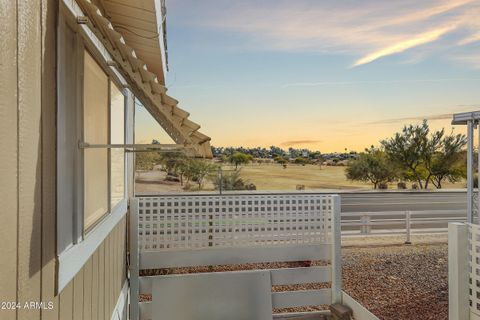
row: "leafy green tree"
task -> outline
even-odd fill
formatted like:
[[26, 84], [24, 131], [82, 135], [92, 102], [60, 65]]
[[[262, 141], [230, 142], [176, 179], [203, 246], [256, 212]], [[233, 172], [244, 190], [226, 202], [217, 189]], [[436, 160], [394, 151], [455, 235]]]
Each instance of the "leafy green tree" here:
[[185, 160], [186, 157], [184, 153], [178, 152], [171, 151], [173, 152], [167, 152], [161, 153], [161, 162], [165, 167], [167, 174], [167, 175], [171, 175], [176, 176], [177, 174], [177, 167], [181, 162]]
[[441, 150], [435, 153], [430, 164], [430, 175], [432, 183], [436, 188], [441, 189], [443, 181], [447, 180], [451, 182], [457, 182], [466, 177], [465, 154], [462, 150], [467, 143], [465, 135], [460, 134], [454, 135], [452, 134], [443, 138]]
[[300, 165], [304, 166], [309, 163], [309, 160], [306, 158], [302, 157], [298, 157], [293, 161], [297, 164], [301, 164]]
[[161, 162], [161, 158], [159, 153], [157, 152], [138, 152], [136, 153], [135, 154], [135, 162], [136, 170], [152, 170], [154, 166], [160, 163]]
[[466, 140], [465, 136], [460, 134], [455, 135], [451, 134], [446, 137], [444, 129], [439, 130], [431, 133], [427, 122], [425, 119], [421, 125], [413, 125], [405, 126], [401, 132], [396, 134], [391, 139], [380, 141], [390, 159], [402, 170], [401, 176], [406, 180], [414, 181], [421, 189], [428, 188], [431, 182], [436, 188], [441, 188], [441, 184], [443, 180], [457, 181], [463, 177], [462, 169], [462, 165], [459, 161], [462, 148], [466, 145]]
[[[430, 129], [426, 120], [424, 120], [421, 125], [412, 125], [404, 126], [401, 132], [397, 132], [392, 138], [380, 141], [389, 159], [405, 171], [410, 171], [413, 180], [417, 182], [420, 188], [424, 188], [423, 178], [421, 173], [422, 167], [425, 163], [425, 161], [429, 162], [440, 143], [443, 135], [443, 130], [435, 132], [430, 136]], [[428, 178], [425, 183], [428, 187]]]
[[247, 164], [253, 160], [253, 158], [251, 155], [236, 151], [229, 157], [230, 164], [231, 163], [235, 165], [235, 169], [238, 169], [238, 166], [241, 165]]
[[285, 157], [281, 156], [278, 156], [274, 158], [274, 161], [282, 165], [284, 169], [286, 168], [289, 161]]
[[271, 157], [273, 157], [274, 158], [279, 156], [283, 157], [287, 155], [285, 151], [282, 149], [278, 147], [274, 146], [270, 146], [270, 152], [269, 150]]
[[346, 176], [349, 180], [353, 180], [369, 182], [373, 184], [374, 189], [377, 189], [379, 185], [393, 181], [396, 177], [396, 172], [394, 167], [384, 152], [378, 149], [372, 148], [362, 153], [359, 154], [357, 158], [349, 161], [349, 165], [346, 169]]
[[198, 159], [191, 159], [188, 161], [188, 165], [187, 169], [184, 174], [188, 181], [195, 181], [197, 184], [200, 191], [203, 186], [206, 177], [212, 174], [216, 170], [217, 166], [207, 161], [202, 160]]
[[[196, 159], [193, 159], [185, 157], [186, 158], [181, 159], [177, 162], [175, 166], [177, 175], [179, 176], [181, 186], [185, 185], [184, 184], [184, 179], [187, 178], [187, 179], [191, 177], [192, 163]], [[189, 182], [188, 180], [187, 183]]]

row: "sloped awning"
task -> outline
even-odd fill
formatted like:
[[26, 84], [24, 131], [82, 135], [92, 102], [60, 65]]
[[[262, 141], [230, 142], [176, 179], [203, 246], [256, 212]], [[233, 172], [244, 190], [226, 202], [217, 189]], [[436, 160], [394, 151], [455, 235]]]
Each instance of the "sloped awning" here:
[[94, 0], [93, 3], [97, 4], [102, 12], [103, 16], [110, 21], [114, 29], [121, 33], [127, 43], [134, 48], [137, 56], [147, 64], [149, 70], [157, 75], [157, 79], [160, 84], [165, 84], [165, 77], [167, 69], [168, 58], [168, 54], [166, 38], [166, 23], [165, 17], [166, 13], [165, 0]]
[[145, 107], [156, 120], [176, 143], [182, 145], [186, 148], [192, 150], [195, 156], [206, 158], [212, 158], [212, 154], [210, 146], [210, 137], [199, 132], [200, 126], [194, 122], [188, 119], [190, 113], [178, 107], [178, 101], [168, 95], [164, 86], [159, 83], [155, 74], [149, 71], [145, 62], [138, 58], [133, 48], [126, 44], [123, 36], [119, 32], [115, 31], [109, 20], [104, 17], [98, 7], [93, 4], [88, 0], [77, 0], [77, 3], [88, 18], [87, 24], [97, 37], [103, 44], [118, 67], [118, 71], [122, 73], [135, 95], [141, 100]]

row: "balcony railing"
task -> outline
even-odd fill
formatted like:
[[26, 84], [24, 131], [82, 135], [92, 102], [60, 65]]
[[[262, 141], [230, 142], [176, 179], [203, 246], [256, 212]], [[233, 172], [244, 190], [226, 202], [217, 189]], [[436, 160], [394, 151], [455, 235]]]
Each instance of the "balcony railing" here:
[[[340, 225], [340, 198], [334, 195], [306, 194], [270, 194], [210, 195], [174, 195], [136, 198], [136, 205], [138, 214], [137, 231], [140, 269], [152, 269], [249, 263], [282, 262], [323, 260], [322, 266], [280, 269], [254, 270], [240, 276], [233, 272], [223, 275], [213, 273], [205, 275], [140, 277], [137, 292], [151, 296], [151, 300], [140, 304], [140, 319], [154, 319], [160, 305], [164, 316], [173, 317], [179, 313], [188, 314], [189, 305], [176, 310], [166, 297], [186, 294], [182, 287], [193, 281], [198, 284], [208, 278], [212, 285], [217, 277], [232, 279], [245, 276], [245, 290], [265, 291], [267, 285], [271, 298], [264, 300], [269, 303], [254, 306], [270, 313], [275, 308], [328, 305], [342, 300], [341, 284]], [[322, 282], [330, 284], [322, 289], [279, 292], [271, 292], [271, 285], [285, 285]], [[202, 309], [213, 310], [221, 303], [229, 303], [232, 299], [221, 302], [208, 300], [208, 289], [204, 296], [195, 298], [193, 304], [202, 302]], [[178, 286], [170, 286], [174, 290], [167, 295], [161, 292], [172, 281], [178, 281]], [[250, 277], [262, 277], [268, 272], [267, 281], [249, 281]], [[240, 296], [234, 301], [243, 301]], [[246, 291], [238, 290], [238, 294]]]

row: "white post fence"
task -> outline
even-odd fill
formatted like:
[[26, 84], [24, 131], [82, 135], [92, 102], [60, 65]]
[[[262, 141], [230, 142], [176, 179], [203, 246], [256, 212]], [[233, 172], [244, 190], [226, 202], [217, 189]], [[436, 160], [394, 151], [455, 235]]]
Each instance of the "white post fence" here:
[[411, 220], [410, 222], [411, 217], [411, 213], [410, 211], [406, 211], [405, 213], [405, 217], [406, 227], [405, 225], [406, 231], [406, 239], [405, 244], [411, 244], [411, 239], [410, 235], [411, 231]]
[[405, 244], [411, 244], [411, 235], [414, 233], [446, 233], [448, 230], [448, 223], [453, 222], [466, 222], [466, 210], [424, 210], [422, 211], [397, 211], [355, 212], [341, 212], [341, 218], [342, 236], [363, 235], [382, 235], [405, 234]]

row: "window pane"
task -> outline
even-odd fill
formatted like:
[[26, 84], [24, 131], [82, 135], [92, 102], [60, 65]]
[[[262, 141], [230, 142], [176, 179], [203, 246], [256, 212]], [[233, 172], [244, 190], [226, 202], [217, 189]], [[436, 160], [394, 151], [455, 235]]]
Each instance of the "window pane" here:
[[[101, 68], [89, 54], [85, 50], [84, 59], [84, 90], [83, 94], [84, 108], [84, 141], [91, 144], [108, 144], [108, 78]], [[91, 226], [100, 218], [108, 212], [108, 153], [107, 149], [85, 149], [84, 156], [84, 225], [85, 229]]]
[[[116, 86], [115, 84], [111, 83], [110, 88], [111, 109], [110, 113], [111, 139], [111, 144], [124, 144], [125, 140], [125, 118], [124, 97], [120, 90]], [[125, 166], [125, 149], [113, 148], [111, 150], [111, 206], [113, 207], [124, 198], [124, 188], [125, 178], [124, 174]]]

